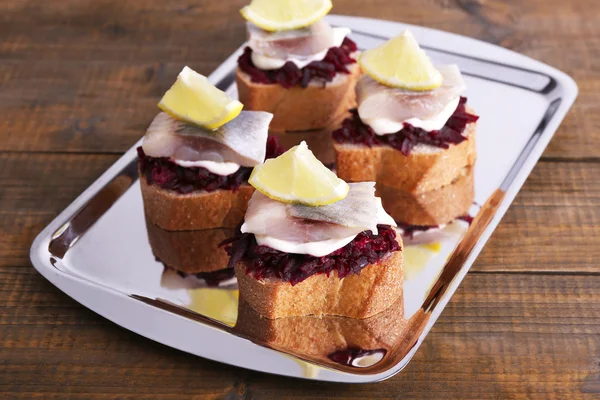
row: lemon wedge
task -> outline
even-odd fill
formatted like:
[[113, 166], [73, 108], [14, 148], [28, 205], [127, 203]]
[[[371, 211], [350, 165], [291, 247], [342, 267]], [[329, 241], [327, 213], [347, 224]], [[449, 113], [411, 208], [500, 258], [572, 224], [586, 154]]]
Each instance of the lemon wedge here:
[[158, 107], [175, 118], [210, 130], [216, 129], [238, 116], [243, 108], [242, 103], [229, 97], [226, 93], [220, 90], [210, 83], [206, 77], [186, 66], [180, 73], [176, 81], [159, 102]]
[[284, 202], [302, 204], [313, 206], [325, 205], [334, 203], [345, 198], [349, 191], [349, 185], [338, 177], [321, 163], [308, 148], [307, 144], [304, 142], [294, 147], [275, 159], [267, 159], [265, 163], [255, 167], [249, 179], [249, 183], [260, 192], [272, 199]]
[[332, 6], [331, 0], [252, 0], [250, 4], [239, 10], [244, 18], [261, 28], [268, 31], [276, 31], [289, 30], [301, 28], [311, 25], [324, 17], [331, 10]]
[[434, 66], [430, 59], [420, 47], [410, 31], [404, 31], [401, 35], [389, 40], [379, 47], [364, 51], [359, 58], [359, 64], [364, 72], [377, 81], [387, 86], [407, 89], [414, 91], [424, 91], [434, 89], [442, 85], [443, 78], [441, 74]]

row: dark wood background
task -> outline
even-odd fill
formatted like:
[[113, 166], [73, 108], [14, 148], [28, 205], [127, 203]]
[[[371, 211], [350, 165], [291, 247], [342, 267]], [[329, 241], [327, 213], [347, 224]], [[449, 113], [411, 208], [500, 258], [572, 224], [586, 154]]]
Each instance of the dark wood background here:
[[508, 1], [462, 0], [334, 0], [335, 13], [397, 20], [445, 30], [498, 44], [546, 62], [572, 75], [580, 87], [579, 98], [524, 187], [462, 285], [409, 366], [397, 376], [381, 383], [353, 386], [294, 380], [243, 370], [185, 354], [140, 337], [113, 324], [76, 303], [47, 282], [31, 266], [27, 252], [35, 235], [142, 135], [157, 110], [156, 103], [185, 64], [207, 75], [245, 39], [245, 28], [238, 11], [248, 0], [225, 1], [211, 0], [1, 0], [0, 9], [0, 399], [148, 399], [377, 398], [497, 398], [579, 399], [600, 397], [600, 45], [599, 0], [512, 0]]

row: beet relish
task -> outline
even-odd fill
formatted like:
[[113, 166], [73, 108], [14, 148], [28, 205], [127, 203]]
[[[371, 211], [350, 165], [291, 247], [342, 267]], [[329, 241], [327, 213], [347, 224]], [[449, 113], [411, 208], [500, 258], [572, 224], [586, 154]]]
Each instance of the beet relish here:
[[[175, 163], [168, 158], [164, 157], [151, 157], [146, 155], [140, 145], [137, 149], [141, 174], [146, 178], [148, 184], [154, 184], [164, 189], [171, 190], [181, 194], [186, 194], [198, 191], [203, 191], [210, 192], [220, 189], [231, 190], [236, 191], [242, 184], [246, 183], [252, 171], [252, 167], [240, 167], [235, 173], [225, 176], [217, 175], [202, 167], [183, 167]], [[266, 159], [274, 158], [280, 155], [285, 151], [278, 141], [275, 137], [269, 137], [266, 146]]]
[[300, 69], [293, 63], [289, 61], [284, 64], [282, 68], [271, 70], [261, 70], [254, 65], [251, 57], [252, 53], [252, 49], [248, 47], [245, 48], [243, 53], [238, 59], [238, 65], [240, 69], [251, 77], [252, 82], [263, 84], [279, 84], [286, 89], [298, 85], [306, 89], [311, 80], [321, 80], [323, 83], [332, 81], [337, 73], [350, 74], [347, 65], [357, 63], [355, 59], [351, 57], [352, 53], [357, 51], [357, 46], [353, 41], [346, 37], [340, 47], [333, 47], [328, 50], [326, 55], [322, 61], [314, 61]]
[[386, 225], [378, 225], [378, 236], [368, 231], [361, 232], [347, 245], [323, 257], [318, 257], [302, 254], [285, 253], [266, 246], [258, 245], [253, 234], [245, 233], [224, 242], [223, 244], [232, 244], [225, 249], [231, 257], [229, 266], [233, 267], [241, 261], [245, 263], [248, 273], [256, 279], [273, 278], [278, 278], [295, 285], [316, 274], [322, 273], [329, 275], [336, 270], [340, 279], [350, 274], [359, 274], [362, 269], [368, 265], [379, 261], [390, 252], [400, 251], [400, 246], [396, 239], [396, 232], [394, 228]]
[[463, 134], [468, 124], [477, 121], [479, 117], [466, 111], [466, 97], [461, 97], [458, 107], [440, 130], [429, 132], [405, 123], [403, 129], [395, 133], [384, 135], [376, 135], [370, 127], [361, 121], [356, 108], [349, 111], [353, 114], [342, 122], [342, 127], [334, 131], [332, 135], [335, 142], [343, 144], [361, 144], [371, 147], [375, 145], [386, 145], [402, 152], [405, 156], [409, 156], [413, 148], [419, 144], [423, 144], [446, 149], [452, 144], [458, 144], [468, 139]]

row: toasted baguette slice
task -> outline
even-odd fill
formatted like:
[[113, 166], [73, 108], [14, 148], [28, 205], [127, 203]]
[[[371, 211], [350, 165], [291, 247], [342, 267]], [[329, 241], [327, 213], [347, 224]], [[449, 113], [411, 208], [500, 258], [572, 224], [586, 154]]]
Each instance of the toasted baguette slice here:
[[[362, 269], [359, 275], [351, 274], [341, 279], [337, 277], [337, 272], [330, 274], [316, 274], [293, 286], [289, 282], [274, 278], [259, 280], [248, 274], [245, 264], [241, 262], [236, 265], [235, 270], [241, 297], [262, 316], [270, 319], [312, 315], [316, 316], [327, 315], [336, 315], [354, 318], [367, 318], [385, 310], [403, 295], [403, 272], [402, 249], [389, 254], [377, 263], [368, 265]], [[396, 238], [402, 246], [400, 237]]]
[[466, 167], [461, 170], [455, 180], [449, 184], [433, 190], [416, 194], [406, 192], [402, 190], [377, 183], [376, 187], [377, 196], [381, 197], [384, 209], [397, 221], [412, 225], [429, 226], [446, 224], [461, 216], [466, 215], [473, 203], [474, 195], [474, 178], [473, 167]]
[[227, 190], [218, 190], [211, 192], [196, 192], [188, 194], [179, 194], [175, 192], [163, 189], [155, 185], [149, 185], [141, 174], [140, 182], [145, 212], [150, 222], [165, 230], [173, 231], [224, 228], [235, 228], [243, 220], [247, 207], [248, 202], [254, 190], [249, 184], [241, 185], [237, 191]]
[[403, 299], [399, 298], [387, 309], [371, 317], [364, 319], [356, 319], [337, 316], [309, 317], [294, 317], [274, 319], [263, 318], [241, 298], [239, 302], [237, 323], [234, 328], [236, 332], [255, 340], [259, 340], [284, 351], [291, 351], [296, 354], [309, 357], [314, 360], [330, 362], [328, 356], [337, 351], [351, 349], [377, 350], [381, 349], [387, 351], [395, 346], [403, 336], [408, 322], [404, 319], [404, 306]]
[[162, 229], [149, 221], [146, 216], [146, 224], [149, 242], [154, 255], [166, 265], [174, 269], [190, 274], [216, 271], [227, 268], [229, 257], [226, 251], [218, 245], [224, 240], [234, 235], [234, 228], [221, 228], [190, 231], [169, 231]]
[[338, 73], [331, 82], [324, 84], [312, 80], [307, 88], [295, 87], [287, 89], [278, 84], [263, 84], [251, 82], [251, 76], [236, 68], [236, 78], [239, 100], [243, 103], [245, 110], [272, 112], [274, 116], [269, 128], [272, 132], [302, 131], [326, 128], [329, 123], [355, 106], [355, 87], [360, 71], [358, 64], [353, 64], [348, 67], [350, 74]]
[[336, 154], [336, 168], [338, 176], [348, 182], [374, 181], [392, 188], [400, 189], [405, 192], [415, 194], [427, 192], [449, 184], [456, 179], [462, 169], [475, 163], [476, 155], [475, 139], [476, 135], [476, 123], [470, 123], [463, 134], [469, 138], [458, 145], [450, 145], [449, 149], [444, 149], [426, 145], [417, 145], [408, 157], [392, 147], [379, 145], [370, 148], [364, 145], [334, 143], [334, 150]]

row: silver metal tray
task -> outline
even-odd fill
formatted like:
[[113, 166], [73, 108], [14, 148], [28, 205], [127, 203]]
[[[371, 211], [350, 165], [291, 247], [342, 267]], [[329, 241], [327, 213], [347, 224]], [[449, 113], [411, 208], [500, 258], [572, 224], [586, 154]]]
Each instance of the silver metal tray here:
[[[417, 350], [521, 187], [577, 96], [577, 86], [569, 76], [549, 66], [505, 49], [468, 38], [421, 27], [385, 21], [332, 15], [327, 18], [333, 25], [348, 26], [353, 30], [352, 38], [362, 48], [372, 47], [408, 28], [437, 63], [458, 63], [467, 81], [469, 103], [480, 116], [477, 140], [478, 160], [475, 171], [476, 193], [475, 220], [469, 227], [465, 224], [447, 228], [456, 233], [436, 246], [405, 246], [406, 262], [404, 304], [400, 303], [381, 314], [366, 320], [309, 317], [270, 321], [258, 317], [238, 299], [235, 282], [209, 289], [201, 281], [172, 273], [154, 259], [147, 238], [137, 172], [136, 144], [39, 234], [31, 247], [31, 259], [35, 268], [51, 282], [78, 302], [125, 328], [174, 348], [217, 361], [269, 373], [326, 381], [349, 382], [371, 382], [386, 379], [403, 369]], [[234, 71], [242, 46], [209, 77], [213, 83], [235, 96]], [[360, 359], [353, 365], [336, 364], [328, 355], [343, 348], [361, 348], [375, 354]]]

